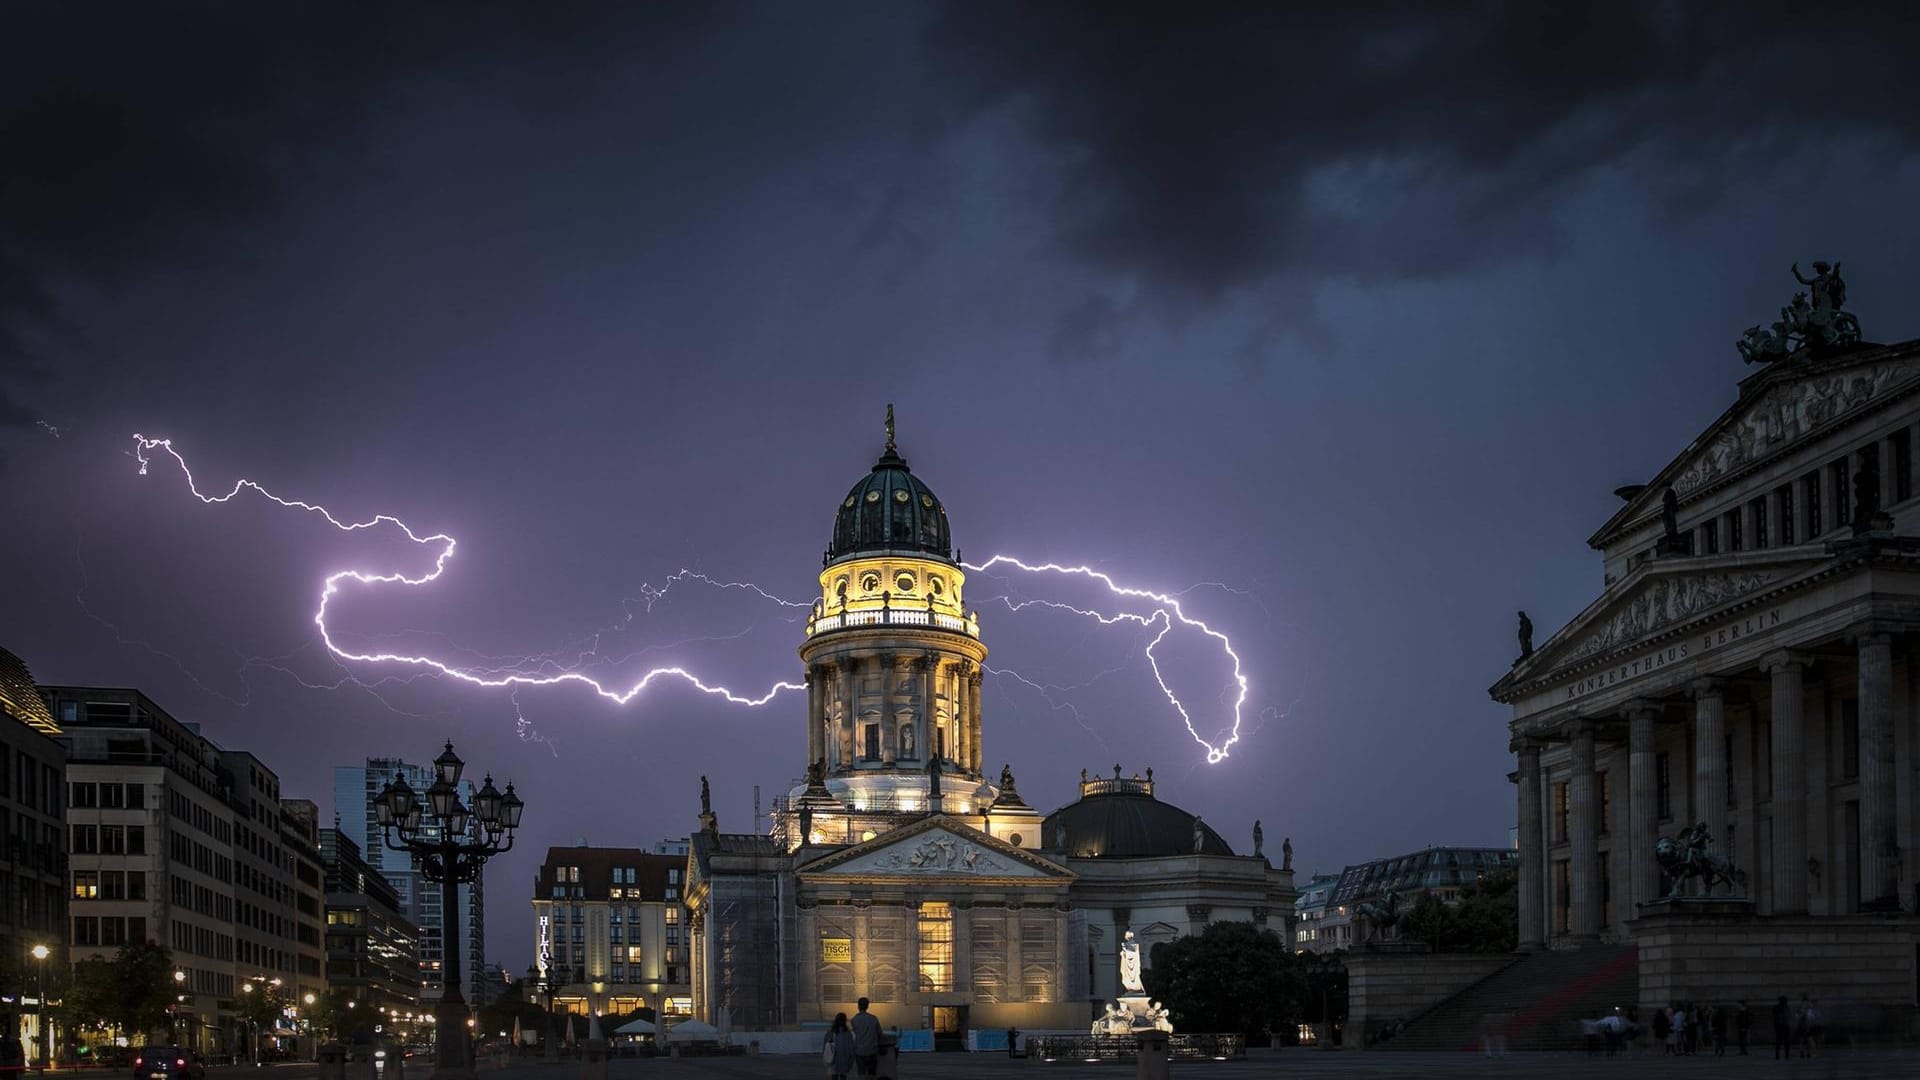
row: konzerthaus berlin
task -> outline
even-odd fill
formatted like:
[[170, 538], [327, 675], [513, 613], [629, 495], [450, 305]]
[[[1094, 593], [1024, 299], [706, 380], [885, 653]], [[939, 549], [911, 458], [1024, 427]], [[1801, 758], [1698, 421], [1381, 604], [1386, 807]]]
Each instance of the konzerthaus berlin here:
[[[1771, 1000], [1783, 993], [1910, 1007], [1915, 1003], [1920, 820], [1915, 745], [1920, 735], [1920, 501], [1914, 457], [1920, 414], [1920, 341], [1784, 352], [1740, 384], [1738, 400], [1648, 483], [1619, 490], [1625, 504], [1588, 541], [1602, 555], [1603, 591], [1584, 612], [1519, 661], [1491, 692], [1512, 708], [1511, 745], [1517, 756], [1522, 947], [1570, 947], [1599, 940], [1637, 944], [1641, 1002]], [[1655, 843], [1699, 824], [1745, 881], [1703, 891], [1694, 879], [1670, 902]]]

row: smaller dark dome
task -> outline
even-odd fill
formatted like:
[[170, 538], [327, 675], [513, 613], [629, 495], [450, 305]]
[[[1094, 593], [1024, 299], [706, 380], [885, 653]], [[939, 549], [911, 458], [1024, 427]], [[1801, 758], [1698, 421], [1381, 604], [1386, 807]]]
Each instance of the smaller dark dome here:
[[[1194, 815], [1153, 797], [1150, 784], [1122, 781], [1111, 783], [1101, 780], [1082, 787], [1097, 789], [1047, 816], [1041, 833], [1044, 845], [1073, 857], [1146, 857], [1194, 854]], [[1201, 854], [1230, 856], [1234, 853], [1228, 844], [1203, 820]]]
[[837, 510], [832, 540], [825, 554], [828, 562], [853, 554], [884, 551], [913, 551], [951, 560], [950, 532], [945, 507], [925, 484], [911, 473], [907, 463], [897, 452], [893, 442], [891, 410], [889, 406], [887, 447], [868, 474], [854, 485]]

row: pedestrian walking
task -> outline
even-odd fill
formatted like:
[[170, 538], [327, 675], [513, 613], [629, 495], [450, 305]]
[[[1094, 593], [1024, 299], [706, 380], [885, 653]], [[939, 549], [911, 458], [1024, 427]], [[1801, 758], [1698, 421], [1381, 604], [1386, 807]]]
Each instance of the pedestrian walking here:
[[1792, 1011], [1785, 995], [1780, 995], [1773, 1008], [1771, 1018], [1773, 1029], [1774, 1060], [1792, 1059]]
[[1669, 1012], [1666, 1008], [1657, 1006], [1652, 1011], [1651, 1024], [1652, 1038], [1661, 1046], [1663, 1056], [1670, 1054], [1672, 1050], [1670, 1039], [1671, 1029], [1671, 1020]]
[[1679, 1056], [1686, 1053], [1686, 1043], [1688, 1028], [1688, 1014], [1683, 1004], [1675, 1004], [1672, 1009], [1670, 1017], [1672, 1032], [1670, 1038], [1674, 1055]]
[[1817, 1051], [1824, 1030], [1822, 1020], [1816, 1002], [1809, 1000], [1803, 995], [1804, 1008], [1803, 1013], [1805, 1028], [1805, 1041], [1802, 1056], [1817, 1057]]
[[846, 1080], [854, 1067], [854, 1039], [847, 1015], [842, 1012], [836, 1014], [830, 1030], [825, 1037], [822, 1054], [822, 1059], [832, 1080]]
[[1714, 1057], [1726, 1056], [1728, 1018], [1724, 1006], [1708, 1006], [1709, 1029], [1711, 1033]]
[[1739, 1000], [1734, 1020], [1738, 1043], [1738, 1052], [1740, 1056], [1748, 1056], [1749, 1035], [1752, 1022], [1752, 1015], [1750, 1007], [1744, 1000]]
[[1792, 1045], [1798, 1047], [1802, 1058], [1808, 1057], [1808, 999], [1804, 993], [1798, 1005], [1794, 1010]]

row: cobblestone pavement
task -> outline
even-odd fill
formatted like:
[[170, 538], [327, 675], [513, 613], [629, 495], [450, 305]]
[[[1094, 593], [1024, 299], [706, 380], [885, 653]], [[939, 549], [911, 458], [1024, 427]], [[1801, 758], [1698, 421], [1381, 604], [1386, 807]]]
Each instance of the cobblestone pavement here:
[[[1467, 1053], [1319, 1052], [1308, 1050], [1254, 1051], [1245, 1060], [1220, 1063], [1175, 1063], [1172, 1075], [1196, 1080], [1282, 1077], [1292, 1080], [1367, 1080], [1502, 1077], [1517, 1080], [1601, 1080], [1618, 1076], [1637, 1080], [1749, 1080], [1758, 1076], [1786, 1080], [1912, 1080], [1920, 1077], [1920, 1046], [1903, 1049], [1835, 1050], [1815, 1059], [1775, 1061], [1766, 1056], [1664, 1058], [1657, 1055], [1626, 1055], [1613, 1059], [1574, 1053], [1517, 1053], [1498, 1060]], [[1085, 1080], [1102, 1077], [1133, 1080], [1133, 1064], [1037, 1064], [990, 1054], [910, 1054], [901, 1061], [901, 1080]], [[609, 1066], [608, 1080], [820, 1080], [825, 1074], [811, 1056], [785, 1056], [615, 1060]], [[581, 1080], [577, 1062], [548, 1065], [533, 1063], [481, 1069], [478, 1080]], [[295, 1066], [256, 1072], [250, 1069], [212, 1069], [208, 1080], [319, 1080], [316, 1068]], [[406, 1080], [430, 1080], [430, 1067], [409, 1068]], [[346, 1080], [373, 1080], [360, 1069], [352, 1069]]]

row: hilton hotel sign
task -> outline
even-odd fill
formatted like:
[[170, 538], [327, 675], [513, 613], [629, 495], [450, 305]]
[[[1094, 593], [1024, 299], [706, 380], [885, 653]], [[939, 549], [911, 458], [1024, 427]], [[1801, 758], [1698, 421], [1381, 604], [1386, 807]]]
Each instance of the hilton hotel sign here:
[[1666, 667], [1687, 661], [1771, 630], [1782, 623], [1783, 608], [1773, 607], [1690, 634], [1584, 677], [1566, 686], [1561, 700], [1573, 700], [1629, 682]]

